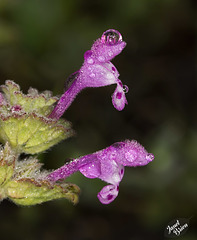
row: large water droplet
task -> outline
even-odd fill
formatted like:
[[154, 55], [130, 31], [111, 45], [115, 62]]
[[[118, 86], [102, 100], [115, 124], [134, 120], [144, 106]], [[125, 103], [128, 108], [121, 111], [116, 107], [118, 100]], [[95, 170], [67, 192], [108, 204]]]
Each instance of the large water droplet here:
[[116, 30], [112, 29], [108, 29], [110, 30], [105, 31], [102, 36], [101, 39], [102, 43], [109, 45], [114, 45], [122, 41], [122, 37], [120, 33]]
[[79, 71], [72, 73], [66, 80], [64, 86], [64, 91], [67, 91], [68, 89], [76, 79], [79, 75]]

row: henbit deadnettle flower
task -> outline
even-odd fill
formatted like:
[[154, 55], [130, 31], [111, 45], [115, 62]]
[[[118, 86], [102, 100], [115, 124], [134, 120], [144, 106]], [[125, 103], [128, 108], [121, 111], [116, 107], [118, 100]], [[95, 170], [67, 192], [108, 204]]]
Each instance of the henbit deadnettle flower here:
[[128, 92], [128, 87], [122, 84], [121, 80], [118, 79], [119, 75], [118, 71], [115, 67], [110, 61], [123, 50], [126, 44], [122, 39], [121, 35], [118, 31], [113, 29], [110, 29], [103, 33], [103, 34], [100, 38], [95, 41], [91, 49], [85, 52], [84, 57], [84, 62], [80, 70], [70, 75], [65, 84], [65, 93], [61, 97], [55, 108], [49, 116], [50, 118], [54, 118], [59, 119], [67, 109], [70, 105], [78, 93], [85, 88], [90, 87], [101, 87], [113, 84], [117, 84], [116, 89], [112, 96], [112, 102], [115, 108], [120, 111], [124, 109], [125, 104], [128, 104], [124, 93]]
[[133, 140], [131, 141], [127, 140], [125, 141], [116, 143], [104, 149], [94, 153], [75, 159], [49, 174], [47, 177], [47, 179], [53, 182], [61, 179], [65, 179], [76, 171], [80, 171], [85, 177], [90, 178], [99, 178], [104, 181], [110, 184], [104, 187], [97, 195], [101, 203], [106, 204], [110, 203], [117, 197], [119, 189], [119, 184], [123, 177], [124, 173], [124, 166], [128, 166], [133, 167], [146, 165], [154, 159], [154, 155], [146, 151], [142, 145], [137, 142]]

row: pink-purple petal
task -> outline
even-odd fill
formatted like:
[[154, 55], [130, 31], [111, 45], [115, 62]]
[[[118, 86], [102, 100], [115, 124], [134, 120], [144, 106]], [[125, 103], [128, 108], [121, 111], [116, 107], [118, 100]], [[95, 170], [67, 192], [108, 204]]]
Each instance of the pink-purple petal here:
[[92, 161], [92, 162], [85, 165], [80, 168], [79, 169], [79, 170], [85, 177], [90, 178], [99, 178], [99, 177], [101, 174], [101, 170], [100, 161], [96, 160], [94, 161]]
[[137, 166], [142, 166], [146, 165], [153, 160], [154, 160], [154, 155], [150, 153], [148, 153], [144, 147], [136, 141], [135, 140], [129, 141], [131, 140], [126, 140], [126, 141], [118, 143], [113, 144], [111, 147], [115, 149], [110, 151], [118, 151], [116, 161], [124, 166], [136, 167]]
[[97, 196], [99, 200], [102, 204], [108, 204], [112, 202], [118, 195], [119, 189], [119, 187], [115, 185], [106, 185], [108, 186], [103, 187], [101, 191], [99, 192]]
[[123, 89], [120, 84], [117, 84], [117, 86], [112, 96], [112, 103], [115, 108], [119, 111], [122, 111], [124, 108], [126, 103], [127, 105], [128, 103], [126, 99], [125, 94], [125, 93]]

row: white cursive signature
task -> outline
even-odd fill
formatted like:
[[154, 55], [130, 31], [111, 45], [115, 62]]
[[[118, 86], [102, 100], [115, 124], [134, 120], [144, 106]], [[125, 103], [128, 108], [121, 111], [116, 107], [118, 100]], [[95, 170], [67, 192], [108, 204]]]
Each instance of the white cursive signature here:
[[172, 231], [175, 235], [179, 236], [184, 229], [188, 227], [188, 225], [186, 222], [185, 224], [181, 226], [179, 220], [177, 220], [176, 223], [171, 226], [167, 225], [169, 226], [167, 226], [168, 234], [171, 234]]

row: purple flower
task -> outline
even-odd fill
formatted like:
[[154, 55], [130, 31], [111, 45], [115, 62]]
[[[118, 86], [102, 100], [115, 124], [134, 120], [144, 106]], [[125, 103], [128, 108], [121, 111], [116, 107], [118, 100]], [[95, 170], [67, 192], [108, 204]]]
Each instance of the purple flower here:
[[101, 203], [106, 204], [110, 203], [117, 197], [119, 190], [119, 184], [123, 177], [124, 173], [124, 166], [136, 167], [137, 166], [143, 166], [147, 164], [154, 159], [154, 155], [147, 152], [140, 144], [133, 140], [131, 141], [127, 140], [125, 141], [116, 143], [104, 149], [94, 153], [75, 159], [49, 174], [47, 178], [52, 181], [56, 181], [62, 179], [64, 179], [72, 174], [77, 171], [80, 171], [85, 177], [90, 178], [98, 178], [110, 184], [102, 188], [102, 190], [97, 195]]
[[90, 87], [101, 87], [113, 84], [117, 85], [116, 89], [112, 97], [112, 102], [115, 108], [120, 111], [122, 110], [127, 102], [125, 95], [126, 92], [128, 92], [128, 86], [123, 86], [122, 82], [118, 79], [119, 75], [117, 70], [114, 65], [110, 62], [116, 55], [120, 54], [126, 45], [122, 38], [121, 34], [116, 30], [110, 29], [103, 33], [102, 37], [95, 41], [91, 49], [85, 52], [84, 57], [84, 62], [80, 70], [70, 75], [70, 77], [66, 80], [65, 85], [65, 92], [61, 97], [55, 108], [49, 116], [50, 118], [54, 118], [59, 119], [67, 109], [70, 105], [78, 93], [85, 88]]

